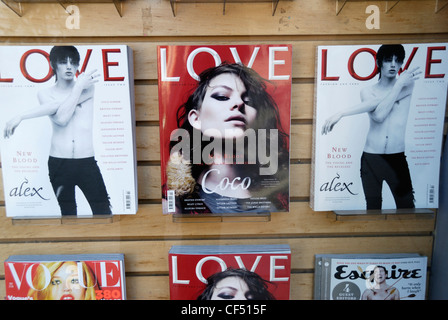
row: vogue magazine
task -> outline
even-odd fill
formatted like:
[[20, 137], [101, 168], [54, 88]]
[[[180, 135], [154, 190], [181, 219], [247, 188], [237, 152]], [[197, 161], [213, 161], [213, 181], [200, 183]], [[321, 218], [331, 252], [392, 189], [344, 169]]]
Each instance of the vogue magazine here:
[[11, 256], [4, 262], [5, 274], [6, 300], [126, 300], [126, 294], [125, 275], [124, 254], [74, 254], [72, 255], [19, 255]]

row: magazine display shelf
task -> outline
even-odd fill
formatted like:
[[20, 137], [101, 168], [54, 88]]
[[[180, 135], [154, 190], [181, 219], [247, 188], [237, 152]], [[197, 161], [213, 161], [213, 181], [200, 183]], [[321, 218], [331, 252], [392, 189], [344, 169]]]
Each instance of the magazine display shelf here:
[[420, 209], [401, 209], [379, 210], [337, 210], [333, 211], [336, 220], [342, 221], [343, 220], [380, 220], [403, 219], [434, 219], [436, 211], [432, 209], [418, 208]]
[[[408, 0], [394, 0], [390, 1], [386, 0], [381, 0], [386, 3], [385, 4], [385, 13], [388, 13], [395, 7], [400, 3], [406, 2]], [[444, 0], [417, 0], [420, 1], [431, 1], [435, 2], [435, 8], [433, 12], [438, 13], [444, 8], [448, 5], [448, 2]], [[362, 1], [360, 0], [335, 0], [336, 2], [336, 15], [340, 15], [339, 14], [347, 3], [349, 2]]]
[[58, 225], [89, 224], [107, 224], [112, 223], [120, 219], [119, 215], [92, 215], [88, 216], [75, 216], [53, 217], [15, 217], [11, 219], [12, 225]]
[[252, 214], [248, 213], [242, 214], [238, 214], [204, 214], [196, 215], [180, 214], [176, 214], [172, 215], [173, 222], [178, 223], [200, 223], [205, 222], [209, 223], [230, 222], [241, 222], [239, 223], [248, 222], [267, 222], [271, 221], [271, 213], [256, 213]]
[[7, 5], [11, 10], [21, 17], [25, 14], [21, 3], [58, 3], [65, 9], [67, 9], [67, 5], [75, 3], [113, 3], [115, 6], [118, 13], [122, 18], [123, 14], [123, 0], [78, 0], [74, 1], [70, 0], [63, 1], [65, 0], [3, 0], [1, 1]]
[[175, 18], [176, 14], [176, 7], [177, 3], [222, 3], [223, 5], [223, 15], [225, 15], [226, 11], [226, 3], [245, 3], [266, 2], [272, 2], [272, 16], [274, 16], [279, 2], [279, 0], [170, 0], [171, 10], [172, 8], [172, 13]]

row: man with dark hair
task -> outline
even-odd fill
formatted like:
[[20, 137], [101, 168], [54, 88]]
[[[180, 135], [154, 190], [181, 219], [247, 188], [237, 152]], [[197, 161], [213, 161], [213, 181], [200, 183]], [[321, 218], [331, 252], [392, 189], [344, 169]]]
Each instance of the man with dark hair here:
[[378, 50], [376, 60], [379, 73], [379, 79], [377, 83], [361, 90], [361, 103], [346, 111], [335, 114], [326, 121], [322, 129], [322, 135], [330, 132], [335, 124], [343, 117], [367, 112], [370, 124], [361, 160], [361, 177], [367, 205], [367, 209], [381, 209], [382, 203], [382, 185], [385, 180], [392, 191], [397, 208], [414, 208], [414, 197], [410, 174], [405, 154], [405, 133], [414, 83], [419, 73], [418, 68], [404, 71], [399, 75], [405, 56], [403, 45], [383, 45]]
[[99, 168], [94, 157], [93, 132], [94, 85], [97, 81], [95, 71], [87, 73], [80, 73], [76, 81], [76, 75], [79, 66], [80, 56], [76, 48], [72, 46], [55, 46], [50, 53], [50, 64], [54, 72], [56, 80], [54, 85], [39, 92], [38, 97], [40, 105], [36, 108], [15, 117], [5, 124], [4, 137], [10, 137], [21, 121], [47, 115], [51, 120], [53, 132], [52, 134], [48, 164], [50, 180], [61, 210], [61, 215], [77, 215], [77, 209], [75, 195], [75, 186], [79, 187], [85, 196], [94, 214], [111, 214], [110, 203], [106, 188]]
[[68, 59], [70, 60], [73, 65], [79, 66], [80, 62], [80, 56], [78, 50], [73, 46], [54, 46], [51, 50], [49, 56], [50, 65], [53, 70], [57, 82], [57, 74], [55, 71], [57, 68], [58, 63], [63, 63]]
[[379, 75], [379, 79], [381, 79], [381, 74], [383, 63], [384, 60], [389, 59], [394, 56], [396, 57], [397, 62], [401, 64], [404, 62], [405, 56], [405, 51], [403, 46], [399, 44], [393, 45], [395, 44], [390, 44], [392, 45], [382, 45], [378, 50], [376, 54], [376, 62], [378, 69]]
[[375, 266], [371, 272], [369, 279], [366, 281], [368, 288], [364, 291], [362, 295], [361, 300], [400, 300], [400, 293], [397, 288], [390, 285], [386, 283], [387, 277], [387, 269], [383, 266]]

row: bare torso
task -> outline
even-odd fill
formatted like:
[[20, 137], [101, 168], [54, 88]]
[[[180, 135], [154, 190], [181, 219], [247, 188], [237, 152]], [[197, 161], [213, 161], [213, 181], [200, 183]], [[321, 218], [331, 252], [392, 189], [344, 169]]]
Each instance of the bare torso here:
[[[369, 153], [384, 154], [390, 154], [404, 152], [405, 150], [405, 137], [407, 121], [409, 112], [411, 96], [408, 95], [395, 102], [388, 116], [381, 123], [373, 118], [371, 112], [367, 113], [369, 114], [370, 127], [366, 139], [364, 151]], [[386, 95], [388, 91], [381, 90], [380, 86], [373, 86], [367, 90], [370, 90], [371, 95], [376, 98]]]
[[384, 286], [383, 287], [374, 289], [370, 289], [365, 291], [362, 296], [362, 300], [399, 300], [400, 298], [398, 290], [394, 287]]
[[[93, 98], [90, 98], [77, 105], [71, 119], [67, 124], [63, 126], [54, 121], [53, 116], [49, 116], [52, 121], [53, 131], [51, 141], [50, 156], [61, 158], [68, 158], [72, 159], [81, 158], [85, 158], [94, 156], [94, 151], [92, 135], [93, 121]], [[62, 91], [52, 86], [41, 94], [46, 95], [48, 99], [60, 101], [64, 100], [69, 94], [71, 92]]]

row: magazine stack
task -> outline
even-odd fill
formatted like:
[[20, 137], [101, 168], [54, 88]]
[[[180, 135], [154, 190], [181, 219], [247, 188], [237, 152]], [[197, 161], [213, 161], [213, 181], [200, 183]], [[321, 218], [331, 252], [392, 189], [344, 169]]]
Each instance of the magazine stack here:
[[124, 254], [74, 254], [72, 255], [17, 255], [11, 256], [4, 262], [5, 274], [6, 300], [126, 300], [125, 267]]
[[427, 257], [416, 254], [319, 254], [315, 256], [315, 271], [314, 300], [425, 300], [426, 294], [427, 272]]
[[289, 245], [231, 245], [211, 246], [173, 246], [169, 252], [169, 265], [170, 299], [175, 300], [282, 300], [289, 300], [290, 294], [291, 252]]
[[323, 46], [317, 47], [317, 57], [311, 193], [310, 206], [316, 211], [350, 210], [365, 213], [370, 210], [429, 209], [438, 208], [439, 176], [448, 82], [447, 43]]
[[292, 45], [216, 45], [212, 46], [158, 46], [158, 78], [160, 125], [161, 181], [164, 214], [258, 214], [289, 211], [289, 152], [292, 69]]
[[59, 45], [55, 46], [2, 46], [0, 50], [0, 95], [1, 161], [7, 217], [27, 219], [68, 216], [82, 216], [126, 214], [135, 214], [137, 210], [137, 191], [134, 100], [133, 57], [131, 48], [124, 45], [84, 45], [80, 46]]

